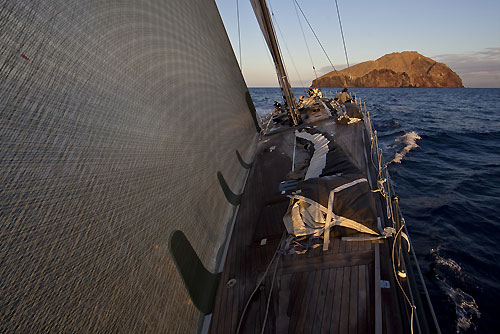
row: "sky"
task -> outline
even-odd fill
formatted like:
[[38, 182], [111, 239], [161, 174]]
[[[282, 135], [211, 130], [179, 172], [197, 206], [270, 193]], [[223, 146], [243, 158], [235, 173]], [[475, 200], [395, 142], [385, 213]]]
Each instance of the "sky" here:
[[[422, 0], [418, 1], [400, 0], [375, 1], [363, 0], [338, 0], [339, 7], [350, 65], [378, 58], [388, 53], [406, 51], [416, 51], [423, 55], [444, 63], [461, 76], [465, 87], [500, 87], [500, 0], [478, 0], [474, 1], [450, 0]], [[315, 77], [314, 66], [318, 76], [331, 71], [332, 67], [303, 17], [294, 5], [294, 0], [267, 0], [272, 11], [278, 38], [292, 86], [309, 86]], [[246, 81], [249, 87], [278, 87], [274, 66], [250, 4], [250, 0], [215, 0], [222, 18], [230, 40]], [[335, 4], [335, 0], [297, 0], [335, 67], [339, 69], [346, 67], [346, 62]], [[241, 47], [238, 42], [237, 2], [239, 6]], [[307, 39], [305, 43], [302, 31]]]

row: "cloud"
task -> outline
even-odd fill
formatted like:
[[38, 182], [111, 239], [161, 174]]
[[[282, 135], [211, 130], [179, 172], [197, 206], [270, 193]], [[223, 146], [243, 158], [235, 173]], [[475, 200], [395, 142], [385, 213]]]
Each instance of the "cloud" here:
[[[318, 69], [318, 76], [320, 76], [328, 73], [332, 71], [333, 71], [333, 69], [331, 65], [327, 65], [329, 66], [324, 66]], [[347, 67], [347, 65], [345, 64], [335, 64], [335, 69], [339, 71]], [[350, 64], [352, 66], [356, 64]]]
[[480, 51], [461, 53], [463, 54], [444, 54], [433, 56], [431, 58], [448, 65], [451, 69], [459, 74], [463, 81], [465, 87], [491, 87], [500, 88], [500, 47], [490, 47]]

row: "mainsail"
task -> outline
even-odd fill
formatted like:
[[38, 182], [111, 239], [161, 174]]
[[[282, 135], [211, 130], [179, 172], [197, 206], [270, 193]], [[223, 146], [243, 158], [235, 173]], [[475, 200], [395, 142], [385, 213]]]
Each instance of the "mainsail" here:
[[62, 1], [0, 0], [0, 123], [0, 179], [0, 332], [40, 333], [55, 332], [81, 333], [90, 332], [194, 332], [201, 314], [193, 304], [169, 253], [168, 240], [174, 230], [182, 231], [208, 270], [213, 272], [234, 208], [227, 200], [219, 182], [221, 176], [233, 192], [240, 193], [247, 173], [238, 160], [237, 151], [246, 162], [252, 159], [258, 125], [248, 92], [214, 1], [178, 0], [151, 0], [138, 2], [106, 1]]

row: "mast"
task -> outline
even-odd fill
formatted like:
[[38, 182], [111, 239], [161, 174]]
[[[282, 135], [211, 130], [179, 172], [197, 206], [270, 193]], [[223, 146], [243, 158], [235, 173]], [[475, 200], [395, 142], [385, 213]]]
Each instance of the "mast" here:
[[298, 125], [298, 117], [299, 119], [295, 98], [290, 85], [276, 36], [269, 11], [265, 0], [250, 0], [255, 14], [258, 21], [275, 64], [278, 80], [295, 126]]

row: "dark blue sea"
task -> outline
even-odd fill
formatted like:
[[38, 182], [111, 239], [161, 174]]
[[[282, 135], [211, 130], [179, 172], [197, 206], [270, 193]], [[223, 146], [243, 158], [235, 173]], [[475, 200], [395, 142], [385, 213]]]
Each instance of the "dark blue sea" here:
[[[500, 300], [500, 89], [444, 89], [358, 88], [353, 91], [366, 102], [378, 135], [396, 192], [401, 198], [401, 206], [408, 228], [443, 333], [491, 333], [500, 331], [500, 318], [497, 314]], [[258, 113], [263, 116], [272, 111], [272, 101], [280, 99], [280, 90], [276, 88], [250, 88], [251, 94]], [[323, 89], [324, 96], [332, 97], [336, 89]], [[296, 96], [305, 95], [304, 89], [294, 89]]]

